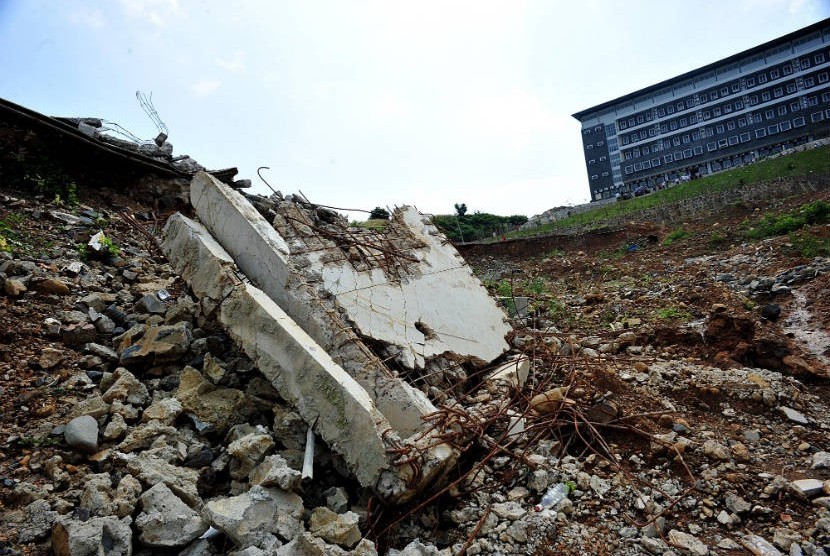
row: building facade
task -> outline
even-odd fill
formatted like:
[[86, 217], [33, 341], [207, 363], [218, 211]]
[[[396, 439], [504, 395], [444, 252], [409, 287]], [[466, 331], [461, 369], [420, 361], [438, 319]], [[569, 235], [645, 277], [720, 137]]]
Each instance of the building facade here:
[[830, 135], [830, 22], [830, 17], [805, 28], [711, 64], [577, 113], [572, 116], [581, 122], [583, 147], [592, 202], [624, 193], [630, 193], [643, 186], [652, 187], [688, 176], [705, 175], [747, 163], [792, 146]]

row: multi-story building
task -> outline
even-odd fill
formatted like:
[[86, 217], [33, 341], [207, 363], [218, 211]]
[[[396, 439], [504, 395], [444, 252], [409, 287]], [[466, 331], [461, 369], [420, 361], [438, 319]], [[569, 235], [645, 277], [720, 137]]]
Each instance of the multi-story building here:
[[716, 62], [574, 114], [582, 125], [583, 147], [592, 201], [610, 198], [624, 192], [630, 193], [641, 186], [653, 187], [689, 176], [705, 175], [749, 162], [795, 145], [830, 135], [830, 22], [829, 18], [802, 29]]

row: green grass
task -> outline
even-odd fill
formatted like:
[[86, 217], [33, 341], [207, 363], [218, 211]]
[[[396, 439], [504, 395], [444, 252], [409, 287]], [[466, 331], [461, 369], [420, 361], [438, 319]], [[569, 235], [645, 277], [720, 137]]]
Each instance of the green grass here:
[[788, 234], [809, 225], [830, 223], [830, 204], [822, 200], [818, 200], [803, 205], [796, 211], [774, 215], [768, 213], [759, 221], [747, 230], [746, 234], [749, 238], [757, 239]]
[[669, 246], [676, 242], [685, 238], [689, 237], [690, 233], [681, 228], [670, 232], [663, 242], [663, 246]]
[[535, 228], [512, 233], [510, 237], [523, 237], [551, 232], [567, 228], [588, 226], [599, 227], [608, 219], [634, 214], [643, 210], [709, 194], [749, 186], [780, 177], [830, 173], [830, 147], [821, 147], [748, 165], [695, 180], [644, 196], [607, 205]]
[[656, 312], [657, 317], [666, 320], [673, 320], [677, 319], [690, 320], [691, 316], [688, 312], [678, 308], [674, 307], [669, 307], [665, 308], [659, 309]]

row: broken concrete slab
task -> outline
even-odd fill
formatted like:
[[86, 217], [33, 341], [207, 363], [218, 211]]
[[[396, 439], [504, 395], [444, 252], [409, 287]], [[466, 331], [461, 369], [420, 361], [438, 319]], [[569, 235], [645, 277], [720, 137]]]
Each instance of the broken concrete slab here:
[[[188, 232], [199, 238], [216, 236], [221, 246], [214, 239], [188, 253], [182, 243], [189, 235], [176, 232], [182, 224], [171, 219], [165, 241], [166, 252], [177, 254], [168, 258], [176, 261], [177, 271], [183, 274], [206, 256], [212, 256], [220, 249], [226, 254], [216, 258], [213, 268], [230, 268], [234, 261], [250, 280], [261, 289], [325, 351], [372, 396], [373, 401], [395, 431], [406, 437], [421, 431], [423, 417], [435, 411], [434, 407], [422, 393], [395, 377], [377, 356], [369, 350], [331, 299], [325, 299], [294, 267], [308, 262], [289, 260], [288, 248], [283, 239], [243, 196], [204, 172], [194, 178], [191, 188], [191, 200], [206, 230]], [[211, 279], [211, 269], [205, 268], [205, 272], [198, 273], [197, 280]], [[228, 281], [213, 285], [211, 292], [224, 290]], [[197, 284], [193, 290], [201, 297], [197, 289], [205, 289], [207, 285]], [[230, 282], [235, 274], [226, 271]], [[223, 299], [212, 294], [211, 299]]]
[[[442, 468], [453, 460], [454, 452], [448, 445], [436, 442], [432, 434], [418, 435], [426, 449], [410, 446], [421, 460], [420, 466], [396, 465], [389, 449], [405, 445], [405, 440], [377, 408], [366, 390], [347, 373], [264, 292], [250, 284], [234, 283], [235, 271], [231, 257], [217, 244], [209, 239], [209, 233], [199, 224], [177, 213], [167, 223], [163, 247], [179, 273], [193, 286], [196, 294], [216, 295], [210, 292], [222, 292], [223, 298], [215, 298], [219, 321], [280, 393], [332, 448], [342, 456], [360, 483], [373, 488], [386, 500], [404, 500], [428, 484]], [[376, 378], [376, 396], [395, 381], [400, 391], [405, 391], [400, 380], [383, 375]]]

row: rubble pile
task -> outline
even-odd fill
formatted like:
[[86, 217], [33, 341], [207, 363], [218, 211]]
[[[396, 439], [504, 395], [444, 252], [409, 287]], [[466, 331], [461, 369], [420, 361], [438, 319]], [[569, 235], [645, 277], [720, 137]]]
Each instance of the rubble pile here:
[[492, 289], [529, 298], [527, 314], [508, 323], [468, 267], [414, 209], [398, 210], [384, 235], [348, 227], [341, 217], [298, 196], [242, 196], [206, 174], [197, 174], [190, 191], [196, 215], [159, 215], [137, 201], [96, 191], [72, 207], [17, 191], [0, 194], [0, 220], [7, 248], [0, 251], [0, 550], [10, 554], [158, 554], [319, 555], [592, 554], [827, 554], [830, 549], [830, 414], [826, 363], [799, 332], [826, 321], [827, 259], [791, 257], [783, 243], [660, 246], [637, 230], [622, 251], [556, 253], [545, 259], [470, 261]]

